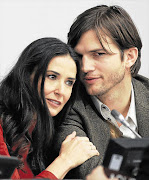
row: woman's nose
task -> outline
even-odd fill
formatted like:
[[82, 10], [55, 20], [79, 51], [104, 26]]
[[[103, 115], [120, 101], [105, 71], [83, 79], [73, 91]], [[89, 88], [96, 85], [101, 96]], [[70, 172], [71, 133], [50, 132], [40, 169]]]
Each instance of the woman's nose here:
[[60, 95], [64, 95], [66, 91], [65, 92], [65, 87], [64, 83], [59, 83], [56, 88], [55, 91], [56, 94]]

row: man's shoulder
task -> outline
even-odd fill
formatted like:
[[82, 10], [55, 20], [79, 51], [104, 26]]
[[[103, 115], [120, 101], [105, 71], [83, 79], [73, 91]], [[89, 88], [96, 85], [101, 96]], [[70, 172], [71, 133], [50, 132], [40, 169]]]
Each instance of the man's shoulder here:
[[[143, 89], [144, 89], [149, 90], [149, 79], [146, 77], [138, 74], [137, 76], [132, 78], [132, 80], [133, 84], [139, 88], [140, 89], [144, 90]], [[144, 88], [142, 89], [142, 87]]]
[[141, 105], [143, 109], [149, 109], [149, 79], [141, 75], [138, 75], [134, 78], [133, 78], [132, 82], [133, 84], [135, 96], [136, 104], [139, 104], [139, 108], [140, 108], [140, 104]]

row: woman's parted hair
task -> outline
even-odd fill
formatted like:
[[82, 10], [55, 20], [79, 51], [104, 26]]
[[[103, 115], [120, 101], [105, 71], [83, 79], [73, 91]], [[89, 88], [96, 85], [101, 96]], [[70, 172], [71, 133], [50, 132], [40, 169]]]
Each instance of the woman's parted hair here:
[[87, 32], [89, 30], [94, 30], [102, 46], [104, 47], [101, 40], [102, 39], [102, 35], [104, 34], [111, 38], [120, 50], [121, 51], [121, 55], [123, 58], [123, 51], [132, 47], [137, 47], [138, 49], [138, 57], [135, 64], [131, 67], [131, 72], [132, 76], [135, 76], [138, 72], [140, 68], [141, 64], [140, 57], [141, 59], [141, 53], [142, 43], [138, 32], [136, 27], [128, 13], [121, 7], [117, 6], [98, 5], [100, 6], [93, 7], [85, 11], [77, 17], [73, 24], [72, 25], [68, 34], [68, 44], [70, 44], [74, 49], [77, 44], [79, 40], [83, 33]]
[[[44, 168], [42, 159], [44, 155], [43, 153], [50, 145], [54, 132], [54, 124], [53, 119], [50, 115], [49, 111], [46, 104], [44, 93], [44, 84], [47, 67], [51, 59], [56, 56], [67, 55], [69, 54], [76, 63], [78, 69], [78, 57], [71, 47], [65, 43], [58, 39], [49, 37], [50, 38], [43, 38], [36, 40], [26, 47], [20, 56], [17, 62], [8, 75], [4, 78], [0, 84], [0, 116], [1, 122], [4, 132], [4, 136], [6, 140], [7, 145], [11, 155], [20, 155], [20, 151], [22, 152], [26, 150], [27, 145], [31, 143], [32, 156], [30, 156], [30, 165], [35, 164], [39, 166], [38, 168], [41, 170]], [[69, 107], [73, 102], [75, 98], [77, 85], [77, 80], [73, 88], [72, 95], [66, 106]], [[28, 130], [32, 123], [34, 118], [36, 119], [36, 125], [34, 129], [31, 137]], [[41, 84], [40, 95], [38, 89], [38, 82], [40, 77], [42, 79]], [[66, 115], [67, 109], [65, 108], [63, 113], [60, 114]], [[79, 76], [79, 70], [77, 70], [77, 79]], [[15, 146], [17, 147], [15, 151], [11, 150]]]

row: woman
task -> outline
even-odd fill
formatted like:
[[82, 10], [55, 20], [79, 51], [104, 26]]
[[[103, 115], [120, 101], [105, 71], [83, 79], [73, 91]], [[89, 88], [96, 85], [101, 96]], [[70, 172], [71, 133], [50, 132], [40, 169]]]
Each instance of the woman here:
[[[66, 137], [66, 138], [62, 144], [60, 152], [58, 156], [45, 170], [44, 161], [47, 157], [45, 152], [50, 151], [50, 145], [51, 145], [54, 133], [54, 127], [59, 125], [60, 121], [64, 118], [74, 100], [77, 89], [78, 69], [78, 64], [77, 60], [78, 58], [73, 50], [66, 44], [55, 38], [43, 38], [35, 41], [27, 46], [20, 56], [16, 64], [7, 76], [3, 80], [0, 85], [0, 155], [17, 156], [22, 162], [19, 168], [13, 173], [12, 178], [16, 179], [23, 178], [37, 178], [62, 179], [69, 170], [79, 165], [91, 157], [99, 154], [94, 145], [85, 137], [77, 137], [75, 132]], [[38, 170], [42, 173], [37, 174]]]

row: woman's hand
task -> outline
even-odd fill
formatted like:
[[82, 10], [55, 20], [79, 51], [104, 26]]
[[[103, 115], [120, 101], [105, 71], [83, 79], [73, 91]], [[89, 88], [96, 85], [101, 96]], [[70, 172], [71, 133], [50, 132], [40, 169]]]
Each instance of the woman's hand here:
[[76, 167], [83, 163], [90, 158], [96, 155], [99, 155], [99, 152], [97, 151], [95, 146], [91, 143], [87, 137], [78, 137], [76, 136], [76, 132], [71, 133], [73, 134], [68, 135], [64, 141], [63, 142], [61, 146], [60, 152], [58, 157], [45, 169], [50, 172], [51, 172], [59, 179], [63, 179], [64, 177], [71, 169]]
[[96, 149], [92, 142], [91, 143], [87, 137], [80, 137], [76, 136], [76, 132], [71, 133], [73, 134], [68, 135], [64, 141], [63, 142], [61, 146], [61, 147], [60, 151], [59, 156], [70, 165], [70, 169], [74, 168], [79, 165], [83, 163], [90, 158], [96, 155], [97, 155], [98, 157], [99, 153]]

